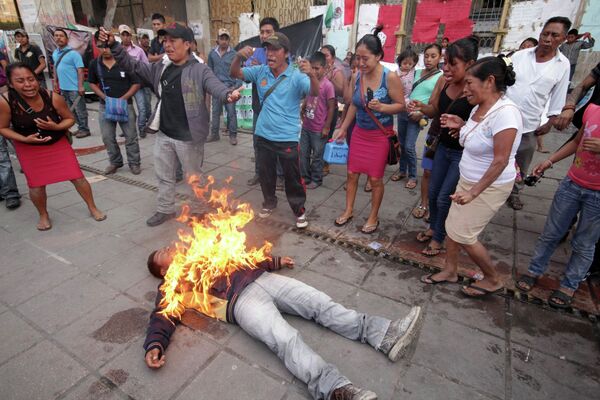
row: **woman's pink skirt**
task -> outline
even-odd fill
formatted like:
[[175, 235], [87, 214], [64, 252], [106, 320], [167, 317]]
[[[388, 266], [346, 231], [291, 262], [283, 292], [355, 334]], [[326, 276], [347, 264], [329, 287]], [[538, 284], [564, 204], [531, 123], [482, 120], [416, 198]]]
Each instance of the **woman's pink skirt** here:
[[30, 188], [44, 186], [50, 184], [82, 178], [84, 176], [80, 168], [78, 161], [74, 152], [66, 137], [62, 137], [59, 141], [50, 145], [32, 145], [14, 141], [13, 142], [18, 159], [26, 177], [27, 183]]
[[352, 132], [352, 142], [349, 150], [348, 171], [352, 173], [363, 173], [374, 178], [383, 178], [389, 150], [389, 141], [386, 135], [380, 129], [372, 130], [362, 129], [356, 124]]

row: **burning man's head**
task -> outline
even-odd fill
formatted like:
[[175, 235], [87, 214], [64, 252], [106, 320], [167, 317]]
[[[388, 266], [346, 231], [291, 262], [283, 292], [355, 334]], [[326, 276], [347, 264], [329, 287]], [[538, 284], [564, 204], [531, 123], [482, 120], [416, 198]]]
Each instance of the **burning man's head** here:
[[152, 252], [148, 257], [147, 266], [151, 274], [156, 277], [160, 279], [164, 278], [173, 258], [173, 252], [171, 247], [165, 247], [158, 250]]

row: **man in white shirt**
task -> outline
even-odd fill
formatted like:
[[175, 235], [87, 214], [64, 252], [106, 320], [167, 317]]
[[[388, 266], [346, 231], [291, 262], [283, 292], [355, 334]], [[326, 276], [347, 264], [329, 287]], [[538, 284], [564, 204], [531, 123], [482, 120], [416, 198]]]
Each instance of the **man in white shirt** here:
[[[553, 17], [546, 22], [540, 35], [538, 46], [516, 52], [511, 58], [516, 75], [516, 83], [507, 90], [507, 96], [520, 107], [523, 119], [523, 133], [521, 143], [516, 156], [516, 160], [522, 172], [527, 173], [536, 148], [536, 137], [547, 134], [565, 104], [569, 82], [570, 62], [558, 49], [565, 39], [572, 22], [566, 17]], [[524, 206], [519, 197], [519, 188], [516, 183], [507, 203], [514, 209], [519, 211]], [[549, 119], [548, 123], [539, 126], [547, 102], [549, 105], [547, 115]]]

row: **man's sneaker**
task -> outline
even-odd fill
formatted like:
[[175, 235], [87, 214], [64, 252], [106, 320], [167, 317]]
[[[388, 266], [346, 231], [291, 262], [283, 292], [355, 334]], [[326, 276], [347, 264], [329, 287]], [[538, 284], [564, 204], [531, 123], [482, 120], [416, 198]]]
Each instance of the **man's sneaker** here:
[[230, 144], [232, 145], [236, 145], [238, 144], [237, 137], [235, 136], [230, 136], [229, 139]]
[[321, 183], [312, 182], [308, 184], [307, 183], [306, 188], [311, 190], [314, 189], [319, 188], [317, 187], [321, 186]]
[[273, 209], [266, 208], [262, 208], [258, 215], [259, 217], [265, 219], [263, 218], [267, 218], [272, 215]]
[[166, 213], [156, 212], [155, 214], [146, 221], [147, 225], [151, 227], [157, 226], [175, 217], [175, 213], [171, 213], [167, 214]]
[[207, 143], [219, 141], [220, 139], [221, 138], [217, 135], [210, 135], [207, 139], [206, 141]]
[[147, 134], [156, 134], [157, 132], [157, 131], [149, 127], [147, 127], [144, 129], [144, 133]]
[[285, 190], [284, 189], [284, 178], [278, 176], [276, 182], [276, 190], [281, 191]]
[[417, 334], [422, 323], [423, 317], [422, 309], [418, 306], [414, 306], [405, 318], [396, 320], [391, 322], [380, 346], [380, 350], [387, 355], [390, 360], [394, 362], [403, 356]]
[[377, 396], [374, 392], [357, 387], [352, 384], [349, 384], [333, 390], [329, 396], [329, 400], [377, 400]]
[[16, 197], [12, 197], [6, 199], [5, 205], [7, 209], [12, 210], [19, 208], [21, 206], [21, 202], [20, 198]]
[[304, 212], [301, 216], [297, 217], [296, 222], [296, 227], [300, 229], [303, 229], [307, 227], [308, 226], [308, 222], [305, 214]]
[[90, 131], [86, 131], [78, 130], [75, 135], [75, 137], [81, 139], [79, 138], [84, 138], [92, 135]]
[[247, 183], [248, 186], [253, 186], [258, 184], [259, 182], [259, 177], [260, 176], [256, 175], [255, 176], [248, 180]]
[[141, 174], [141, 167], [138, 165], [133, 165], [129, 167], [132, 174], [137, 175]]
[[116, 171], [121, 167], [116, 165], [110, 164], [105, 168], [104, 173], [106, 175], [108, 175], [116, 173]]

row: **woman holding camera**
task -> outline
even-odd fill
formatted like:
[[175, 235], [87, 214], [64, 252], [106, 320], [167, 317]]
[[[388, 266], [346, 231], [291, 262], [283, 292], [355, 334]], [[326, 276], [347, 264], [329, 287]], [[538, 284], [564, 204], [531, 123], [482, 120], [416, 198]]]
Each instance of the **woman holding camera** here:
[[507, 88], [515, 83], [515, 73], [505, 57], [486, 57], [479, 60], [466, 70], [464, 92], [470, 104], [475, 106], [466, 122], [456, 115], [442, 114], [440, 126], [460, 130], [459, 142], [464, 148], [459, 167], [460, 177], [455, 193], [450, 196], [452, 203], [445, 225], [447, 236], [447, 254], [444, 269], [438, 273], [421, 278], [424, 283], [434, 284], [444, 282], [456, 282], [459, 253], [461, 246], [482, 271], [484, 275], [483, 280], [462, 288], [463, 294], [473, 297], [480, 297], [501, 289], [504, 285], [499, 280], [488, 251], [477, 238], [509, 196], [516, 176], [515, 155], [520, 143], [522, 127], [521, 113], [516, 105], [504, 95]]
[[[356, 124], [352, 133], [352, 145], [349, 150], [347, 176], [346, 209], [335, 221], [335, 225], [339, 227], [346, 225], [353, 217], [353, 210], [360, 174], [367, 174], [372, 188], [371, 210], [366, 222], [361, 229], [362, 233], [373, 234], [379, 226], [378, 213], [383, 197], [384, 191], [383, 179], [389, 147], [388, 135], [393, 132], [393, 115], [405, 110], [404, 95], [400, 78], [379, 63], [384, 54], [382, 44], [377, 34], [382, 31], [382, 27], [377, 27], [374, 33], [365, 35], [356, 45], [356, 53], [359, 64], [359, 70], [353, 83], [354, 90], [350, 107], [341, 127], [334, 133], [334, 140], [343, 140], [351, 123], [356, 119]], [[380, 126], [389, 131], [384, 133]]]
[[98, 222], [107, 218], [95, 205], [90, 185], [83, 174], [73, 150], [66, 137], [67, 130], [74, 125], [75, 120], [63, 97], [41, 88], [34, 72], [30, 67], [22, 63], [13, 63], [7, 67], [7, 76], [10, 90], [6, 98], [3, 94], [0, 100], [0, 134], [13, 142], [20, 164], [26, 176], [31, 200], [37, 209], [40, 216], [37, 229], [41, 231], [49, 230], [52, 225], [46, 206], [46, 185], [70, 180], [85, 202], [92, 217]]

